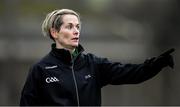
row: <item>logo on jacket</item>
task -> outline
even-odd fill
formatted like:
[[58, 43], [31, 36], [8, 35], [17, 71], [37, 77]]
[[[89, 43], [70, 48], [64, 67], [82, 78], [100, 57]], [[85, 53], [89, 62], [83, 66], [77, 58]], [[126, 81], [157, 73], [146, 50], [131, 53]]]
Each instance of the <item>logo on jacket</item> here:
[[87, 79], [91, 78], [91, 75], [89, 74], [85, 76], [85, 79]]
[[45, 81], [46, 81], [46, 83], [58, 82], [60, 80], [58, 78], [54, 77], [47, 77]]
[[52, 66], [46, 66], [45, 69], [53, 69], [59, 67], [56, 65]]

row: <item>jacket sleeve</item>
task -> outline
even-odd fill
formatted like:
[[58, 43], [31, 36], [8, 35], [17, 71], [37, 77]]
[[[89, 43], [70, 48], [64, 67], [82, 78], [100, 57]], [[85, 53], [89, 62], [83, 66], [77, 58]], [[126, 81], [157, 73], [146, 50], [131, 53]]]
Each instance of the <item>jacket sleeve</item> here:
[[39, 95], [39, 85], [40, 81], [39, 83], [40, 73], [39, 75], [40, 70], [37, 66], [33, 66], [30, 70], [28, 74], [27, 78], [21, 93], [20, 104], [20, 106], [27, 106], [38, 105]]
[[154, 67], [154, 63], [153, 62], [154, 58], [148, 59], [143, 63], [139, 64], [124, 64], [117, 62], [112, 62], [110, 61], [106, 58], [101, 58], [95, 57], [94, 60], [97, 65], [98, 69], [98, 73], [100, 80], [101, 86], [104, 86], [108, 84], [116, 85], [125, 84], [135, 84], [140, 83], [151, 78], [157, 74], [163, 68], [161, 67]]

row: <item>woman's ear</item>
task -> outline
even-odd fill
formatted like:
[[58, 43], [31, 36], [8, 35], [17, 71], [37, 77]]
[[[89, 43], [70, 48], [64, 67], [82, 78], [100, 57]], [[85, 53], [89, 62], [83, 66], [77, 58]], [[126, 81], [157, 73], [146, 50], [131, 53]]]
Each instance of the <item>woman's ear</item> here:
[[50, 28], [50, 32], [51, 36], [55, 39], [59, 36], [57, 36], [57, 32], [54, 28]]

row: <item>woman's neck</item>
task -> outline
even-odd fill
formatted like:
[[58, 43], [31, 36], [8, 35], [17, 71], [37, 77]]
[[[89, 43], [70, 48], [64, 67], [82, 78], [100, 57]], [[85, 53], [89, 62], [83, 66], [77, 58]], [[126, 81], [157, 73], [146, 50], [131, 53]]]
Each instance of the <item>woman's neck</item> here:
[[75, 51], [75, 48], [71, 47], [67, 47], [56, 44], [56, 48], [59, 49], [64, 49], [68, 50], [71, 54]]

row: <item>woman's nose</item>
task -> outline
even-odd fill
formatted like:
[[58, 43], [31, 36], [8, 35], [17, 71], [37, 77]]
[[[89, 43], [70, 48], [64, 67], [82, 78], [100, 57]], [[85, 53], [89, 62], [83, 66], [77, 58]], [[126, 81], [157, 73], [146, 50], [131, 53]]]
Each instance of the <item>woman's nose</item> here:
[[75, 28], [74, 27], [73, 35], [78, 35], [79, 33], [79, 29]]
[[73, 35], [77, 36], [77, 35], [80, 33], [76, 31], [72, 33], [74, 34]]

